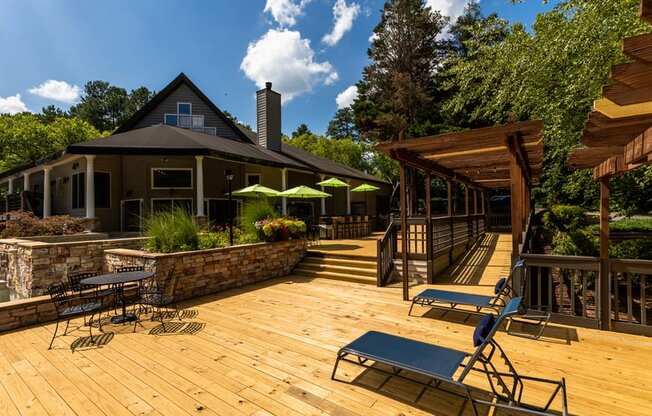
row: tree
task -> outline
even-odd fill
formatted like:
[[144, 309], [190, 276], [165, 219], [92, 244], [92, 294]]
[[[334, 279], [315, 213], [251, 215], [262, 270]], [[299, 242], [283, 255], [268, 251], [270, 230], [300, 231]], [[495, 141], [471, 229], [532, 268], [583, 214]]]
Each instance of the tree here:
[[295, 135], [291, 138], [284, 139], [285, 142], [293, 146], [300, 148], [318, 156], [335, 161], [359, 170], [366, 171], [370, 171], [370, 166], [369, 162], [370, 158], [368, 145], [356, 142], [350, 138], [346, 138], [338, 140], [330, 139], [324, 136], [314, 134], [309, 132]]
[[352, 138], [355, 141], [359, 141], [360, 137], [359, 131], [355, 123], [355, 119], [353, 109], [350, 107], [346, 107], [338, 110], [333, 118], [329, 123], [327, 130], [326, 135], [334, 139]]
[[358, 84], [358, 97], [353, 106], [357, 123], [364, 135], [371, 139], [406, 138], [420, 122], [434, 123], [437, 116], [436, 108], [432, 105], [436, 94], [435, 71], [441, 61], [446, 43], [438, 41], [438, 37], [448, 22], [447, 18], [425, 6], [423, 0], [390, 0], [385, 3], [380, 22], [374, 30], [375, 37], [368, 52], [371, 63], [363, 71], [363, 79]]
[[222, 111], [224, 115], [234, 123], [238, 125], [242, 126], [251, 131], [253, 131], [250, 125], [241, 121], [234, 115], [227, 111]]
[[149, 91], [146, 87], [140, 87], [127, 93], [126, 89], [112, 85], [105, 81], [96, 80], [87, 82], [84, 87], [84, 91], [79, 104], [75, 105], [70, 108], [70, 114], [78, 117], [89, 122], [99, 131], [113, 131], [130, 117], [143, 105], [153, 97], [153, 93]]
[[[544, 122], [545, 147], [542, 182], [537, 198], [549, 204], [560, 202], [592, 205], [596, 202], [595, 184], [588, 182], [586, 174], [571, 172], [564, 163], [570, 151], [579, 144], [579, 138], [594, 100], [600, 96], [602, 86], [606, 83], [611, 66], [626, 61], [620, 48], [621, 38], [648, 32], [649, 28], [638, 18], [639, 0], [563, 0], [549, 12], [538, 15], [531, 34], [521, 25], [513, 25], [502, 40], [500, 35], [488, 42], [477, 36], [464, 37], [468, 53], [454, 58], [447, 71], [453, 94], [443, 105], [444, 112], [464, 121], [465, 125], [505, 123], [512, 115], [516, 120], [539, 119]], [[495, 22], [484, 29], [500, 28], [503, 23]]]
[[58, 118], [64, 117], [68, 117], [70, 115], [60, 108], [53, 105], [49, 105], [42, 108], [41, 114], [38, 114], [39, 119], [44, 123], [47, 124], [54, 122]]
[[81, 142], [99, 137], [100, 133], [89, 123], [76, 117], [59, 117], [50, 122], [44, 122], [41, 115], [26, 113], [0, 116], [0, 172], [26, 163], [35, 162], [71, 144]]
[[292, 138], [295, 138], [304, 135], [312, 135], [312, 133], [308, 127], [305, 123], [301, 123], [293, 133], [292, 131]]

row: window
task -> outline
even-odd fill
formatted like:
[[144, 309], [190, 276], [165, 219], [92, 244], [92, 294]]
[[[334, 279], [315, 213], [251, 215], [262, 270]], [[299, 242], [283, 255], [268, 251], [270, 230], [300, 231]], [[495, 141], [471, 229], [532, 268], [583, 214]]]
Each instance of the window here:
[[178, 114], [187, 115], [191, 115], [192, 113], [192, 104], [190, 103], [184, 103], [181, 102], [177, 103], [177, 112]]
[[178, 124], [178, 119], [177, 114], [165, 114], [164, 118], [164, 122], [166, 125], [170, 125], [175, 126]]
[[[228, 224], [230, 215], [229, 214], [229, 206], [228, 199], [207, 199], [205, 202], [205, 211], [209, 220], [213, 225], [220, 226], [224, 226]], [[242, 201], [238, 199], [232, 199], [232, 216], [233, 214], [234, 224], [241, 215], [242, 205]]]
[[95, 198], [95, 204], [96, 208], [111, 208], [111, 204], [110, 173], [106, 172], [94, 172]]
[[151, 177], [152, 189], [192, 189], [193, 185], [193, 173], [191, 168], [153, 168]]
[[72, 175], [72, 209], [81, 209], [85, 208], [85, 172], [81, 172]]
[[256, 173], [247, 173], [246, 176], [246, 186], [250, 186], [260, 184], [261, 182], [261, 175]]
[[185, 210], [188, 214], [192, 215], [193, 211], [192, 198], [176, 199], [172, 198], [166, 199], [162, 198], [160, 199], [152, 199], [152, 212], [154, 213], [171, 211], [171, 210], [179, 208]]

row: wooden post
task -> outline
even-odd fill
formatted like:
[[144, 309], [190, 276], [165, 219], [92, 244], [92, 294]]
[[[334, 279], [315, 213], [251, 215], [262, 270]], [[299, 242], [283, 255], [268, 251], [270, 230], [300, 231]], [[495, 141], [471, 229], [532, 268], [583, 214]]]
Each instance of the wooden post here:
[[600, 324], [602, 329], [607, 330], [611, 328], [611, 295], [609, 255], [609, 200], [610, 194], [609, 177], [600, 178], [600, 270], [599, 274]]
[[449, 265], [451, 265], [453, 261], [454, 235], [454, 222], [453, 218], [454, 214], [454, 207], [453, 200], [454, 196], [453, 189], [453, 184], [451, 181], [447, 181], [447, 188], [448, 196], [447, 194], [448, 202], [448, 212], [450, 231], [450, 238], [449, 261]]
[[407, 189], [406, 166], [402, 161], [400, 164], [400, 195], [401, 217], [401, 230], [402, 246], [401, 250], [402, 258], [402, 272], [403, 294], [403, 300], [408, 302], [409, 298], [408, 273], [408, 228], [407, 218], [408, 214], [407, 199]]
[[512, 263], [515, 262], [519, 254], [519, 245], [522, 234], [522, 199], [521, 195], [522, 185], [522, 174], [518, 163], [516, 155], [513, 150], [510, 153], [510, 173], [511, 203], [512, 240]]
[[433, 264], [433, 231], [431, 205], [431, 174], [427, 173], [425, 177], [425, 200], [426, 236], [426, 251], [427, 273], [427, 282], [430, 284], [434, 283]]

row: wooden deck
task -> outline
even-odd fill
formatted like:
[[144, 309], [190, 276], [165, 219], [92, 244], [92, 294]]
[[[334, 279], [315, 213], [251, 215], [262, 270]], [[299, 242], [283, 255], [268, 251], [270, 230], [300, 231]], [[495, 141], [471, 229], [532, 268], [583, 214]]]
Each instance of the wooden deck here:
[[[463, 313], [441, 313], [417, 308], [417, 317], [407, 317], [408, 304], [401, 301], [400, 290], [324, 279], [309, 280], [290, 276], [219, 295], [201, 298], [185, 306], [186, 319], [163, 334], [157, 324], [148, 322], [134, 334], [128, 327], [109, 326], [105, 329], [116, 334], [104, 336], [104, 346], [84, 348], [86, 330], [77, 330], [55, 342], [55, 350], [46, 350], [54, 325], [39, 326], [0, 335], [0, 415], [339, 415], [455, 415], [464, 403], [454, 395], [431, 389], [419, 397], [420, 388], [413, 383], [393, 378], [388, 381], [379, 373], [344, 364], [338, 375], [348, 382], [333, 382], [329, 378], [337, 349], [368, 330], [379, 330], [463, 350], [472, 350], [471, 335], [477, 318]], [[534, 341], [498, 333], [498, 339], [522, 373], [556, 378], [567, 377], [571, 413], [583, 415], [652, 415], [652, 338], [554, 326], [543, 341]], [[529, 390], [525, 396], [532, 401], [542, 400], [543, 390]], [[473, 376], [472, 383], [486, 390], [486, 379]], [[71, 344], [79, 344], [80, 348], [71, 353]]]

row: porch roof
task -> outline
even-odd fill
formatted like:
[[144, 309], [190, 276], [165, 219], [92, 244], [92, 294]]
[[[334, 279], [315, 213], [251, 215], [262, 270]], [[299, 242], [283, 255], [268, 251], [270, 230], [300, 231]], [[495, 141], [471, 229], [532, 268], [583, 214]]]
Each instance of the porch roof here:
[[401, 161], [437, 175], [478, 187], [502, 188], [510, 186], [510, 159], [515, 155], [529, 183], [537, 183], [542, 167], [543, 149], [542, 130], [544, 124], [540, 121], [526, 121], [497, 126], [443, 134], [401, 141], [384, 142], [378, 145], [378, 149]]

